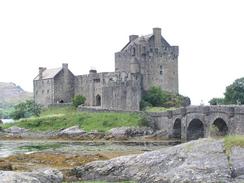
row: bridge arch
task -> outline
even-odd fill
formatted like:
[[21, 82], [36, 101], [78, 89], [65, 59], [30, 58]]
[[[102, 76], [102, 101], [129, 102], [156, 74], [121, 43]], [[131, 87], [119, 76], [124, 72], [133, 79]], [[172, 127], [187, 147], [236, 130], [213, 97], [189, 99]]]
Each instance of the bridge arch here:
[[210, 130], [211, 136], [224, 136], [228, 134], [229, 133], [229, 129], [227, 124], [225, 120], [224, 119], [219, 117], [220, 118], [216, 118], [211, 125]]
[[181, 127], [182, 129], [181, 119], [177, 118], [174, 123], [173, 128], [173, 133], [172, 134], [173, 138], [177, 138], [180, 139], [181, 137]]
[[204, 124], [200, 119], [196, 118], [194, 119], [192, 119], [189, 124], [187, 128], [187, 140], [194, 140], [199, 138], [203, 138], [204, 136]]

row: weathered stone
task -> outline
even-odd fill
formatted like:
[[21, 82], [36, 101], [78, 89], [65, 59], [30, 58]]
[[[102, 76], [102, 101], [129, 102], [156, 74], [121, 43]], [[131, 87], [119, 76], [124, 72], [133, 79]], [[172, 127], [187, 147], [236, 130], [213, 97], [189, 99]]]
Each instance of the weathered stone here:
[[10, 133], [17, 134], [21, 134], [29, 131], [27, 130], [29, 129], [22, 128], [15, 126], [13, 126], [9, 128], [4, 130], [5, 132]]
[[80, 135], [86, 133], [85, 131], [79, 128], [79, 126], [74, 126], [70, 127], [60, 131], [59, 133], [58, 131], [58, 136], [75, 136]]
[[[161, 183], [161, 182], [168, 183], [184, 183], [188, 182], [195, 183], [214, 183], [219, 182], [228, 183], [234, 181], [231, 177], [229, 163], [226, 154], [225, 154], [222, 140], [203, 139], [201, 140], [193, 141], [180, 145], [138, 155], [127, 156], [115, 158], [107, 161], [100, 161], [92, 162], [80, 167], [73, 169], [72, 172], [78, 177], [84, 180], [104, 180], [108, 181], [129, 180], [146, 183], [156, 182]], [[243, 162], [244, 158], [239, 160]]]
[[233, 147], [230, 155], [230, 163], [232, 167], [233, 175], [234, 173], [235, 177], [239, 177], [240, 179], [240, 177], [244, 178], [244, 148], [237, 147]]
[[132, 137], [141, 136], [150, 135], [154, 132], [153, 131], [151, 128], [147, 127], [119, 127], [117, 128], [112, 128], [112, 129], [108, 131], [108, 135], [110, 135], [115, 138], [128, 137]]
[[63, 180], [63, 176], [61, 172], [57, 170], [53, 169], [42, 169], [40, 170], [39, 170], [31, 172], [22, 172], [4, 171], [0, 171], [0, 183], [61, 183]]

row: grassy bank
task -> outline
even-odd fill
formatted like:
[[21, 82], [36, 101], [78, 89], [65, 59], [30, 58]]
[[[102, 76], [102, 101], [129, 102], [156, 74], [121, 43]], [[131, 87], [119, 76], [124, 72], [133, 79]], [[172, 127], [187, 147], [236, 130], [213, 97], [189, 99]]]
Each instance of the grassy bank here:
[[169, 108], [161, 107], [148, 107], [144, 110], [147, 112], [163, 112], [171, 110], [175, 110], [177, 108], [173, 107]]
[[86, 131], [91, 131], [95, 130], [100, 131], [106, 131], [110, 129], [115, 127], [130, 126], [140, 126], [145, 123], [144, 119], [141, 115], [133, 113], [125, 113], [103, 112], [99, 113], [81, 112], [77, 112], [75, 108], [69, 107], [54, 107], [45, 110], [41, 113], [40, 117], [35, 117], [24, 119], [19, 120], [14, 123], [8, 124], [3, 125], [3, 128], [7, 128], [14, 125], [24, 128], [30, 129], [33, 131], [50, 131], [57, 130], [70, 127], [75, 125], [79, 125], [83, 129]]
[[232, 147], [236, 146], [243, 147], [244, 147], [244, 135], [235, 135], [231, 136], [226, 136], [224, 139], [224, 143], [225, 149], [227, 154], [230, 155]]

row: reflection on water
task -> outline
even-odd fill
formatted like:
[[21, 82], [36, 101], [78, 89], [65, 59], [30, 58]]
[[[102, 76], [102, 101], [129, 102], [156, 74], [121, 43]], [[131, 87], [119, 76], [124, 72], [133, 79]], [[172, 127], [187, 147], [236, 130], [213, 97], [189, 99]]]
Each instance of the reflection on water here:
[[151, 142], [100, 142], [88, 141], [84, 142], [84, 141], [80, 142], [74, 141], [76, 142], [68, 141], [0, 141], [0, 157], [5, 157], [16, 154], [21, 153], [45, 152], [50, 152], [78, 154], [91, 154], [101, 152], [111, 152], [115, 151], [120, 152], [137, 153], [154, 150], [169, 146], [175, 145], [180, 143], [178, 142], [167, 141]]

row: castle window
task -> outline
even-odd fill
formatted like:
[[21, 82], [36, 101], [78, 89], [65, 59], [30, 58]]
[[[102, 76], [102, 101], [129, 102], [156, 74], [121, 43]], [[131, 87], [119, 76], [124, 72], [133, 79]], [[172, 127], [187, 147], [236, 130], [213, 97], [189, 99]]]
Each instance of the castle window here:
[[47, 90], [47, 94], [49, 94], [49, 90]]
[[160, 65], [160, 69], [162, 70], [162, 65]]
[[96, 83], [100, 83], [100, 78], [96, 79], [92, 80]]
[[163, 73], [161, 69], [160, 74], [161, 76]]
[[132, 56], [136, 56], [135, 55], [136, 50], [133, 46], [132, 51]]

